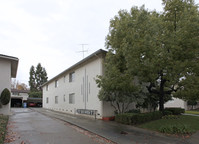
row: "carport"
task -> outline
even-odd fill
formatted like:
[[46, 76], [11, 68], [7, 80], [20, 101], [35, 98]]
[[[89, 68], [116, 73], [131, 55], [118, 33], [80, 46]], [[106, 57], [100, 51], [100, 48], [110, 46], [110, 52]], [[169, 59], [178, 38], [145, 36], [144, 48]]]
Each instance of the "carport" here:
[[11, 107], [22, 107], [22, 98], [13, 98], [12, 96], [11, 101]]

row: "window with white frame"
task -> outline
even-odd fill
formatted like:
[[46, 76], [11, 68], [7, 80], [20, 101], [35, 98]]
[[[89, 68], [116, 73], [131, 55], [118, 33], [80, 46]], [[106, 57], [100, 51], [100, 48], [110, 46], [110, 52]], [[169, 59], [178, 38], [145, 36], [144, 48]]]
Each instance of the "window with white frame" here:
[[76, 94], [73, 93], [69, 94], [69, 104], [75, 104], [75, 95]]
[[46, 103], [49, 103], [49, 99], [50, 98], [46, 97]]
[[66, 100], [65, 95], [63, 95], [63, 100], [65, 103]]
[[63, 80], [64, 78], [64, 82], [65, 84], [66, 77], [65, 75], [64, 77]]
[[55, 88], [59, 87], [58, 86], [58, 80], [55, 80]]
[[46, 85], [46, 91], [50, 90], [49, 89], [48, 85]]
[[75, 72], [71, 72], [70, 74], [69, 72], [69, 82], [73, 82], [75, 79]]
[[55, 104], [58, 104], [58, 96], [55, 96]]

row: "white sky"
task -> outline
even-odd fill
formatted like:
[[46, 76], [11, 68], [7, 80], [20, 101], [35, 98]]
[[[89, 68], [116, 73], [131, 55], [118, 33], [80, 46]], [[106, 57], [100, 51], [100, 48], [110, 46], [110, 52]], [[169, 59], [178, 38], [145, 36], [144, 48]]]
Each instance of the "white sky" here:
[[[20, 82], [28, 84], [29, 76], [29, 70], [32, 65], [36, 66], [39, 62], [46, 68], [49, 79], [55, 76], [82, 59], [83, 58], [82, 53], [77, 52], [82, 50], [81, 44], [89, 44], [83, 47], [89, 51], [84, 55], [87, 56], [99, 49], [104, 49], [105, 38], [108, 33], [109, 23], [110, 19], [117, 15], [118, 11], [122, 9], [125, 9], [129, 11], [132, 6], [137, 6], [139, 7], [144, 4], [150, 10], [162, 11], [162, 0], [0, 0], [0, 54], [10, 55], [19, 58], [19, 64], [18, 68], [17, 79]], [[199, 3], [199, 0], [194, 0], [198, 3]]]

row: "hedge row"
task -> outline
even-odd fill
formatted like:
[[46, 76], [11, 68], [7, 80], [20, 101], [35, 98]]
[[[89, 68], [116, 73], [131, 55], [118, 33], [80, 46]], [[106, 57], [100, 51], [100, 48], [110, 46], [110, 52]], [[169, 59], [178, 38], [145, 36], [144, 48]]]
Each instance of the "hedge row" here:
[[116, 115], [115, 120], [117, 122], [125, 124], [130, 124], [134, 125], [144, 123], [150, 121], [159, 119], [163, 116], [162, 112], [156, 111], [157, 112], [145, 113], [128, 113], [120, 114]]
[[173, 115], [179, 115], [185, 112], [185, 109], [179, 108], [165, 108], [164, 111], [166, 114], [167, 116], [168, 114], [166, 113], [171, 113]]

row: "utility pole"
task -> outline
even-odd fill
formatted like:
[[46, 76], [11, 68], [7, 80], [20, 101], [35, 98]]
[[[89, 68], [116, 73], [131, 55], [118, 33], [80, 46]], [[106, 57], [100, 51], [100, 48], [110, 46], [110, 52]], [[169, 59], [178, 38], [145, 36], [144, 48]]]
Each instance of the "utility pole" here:
[[84, 57], [84, 53], [89, 51], [87, 50], [85, 50], [84, 47], [85, 45], [89, 45], [87, 44], [78, 44], [82, 46], [82, 51], [78, 51], [78, 52], [82, 52], [83, 54], [83, 59]]

